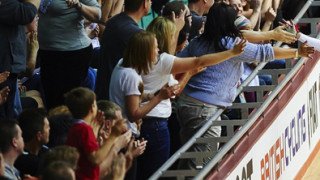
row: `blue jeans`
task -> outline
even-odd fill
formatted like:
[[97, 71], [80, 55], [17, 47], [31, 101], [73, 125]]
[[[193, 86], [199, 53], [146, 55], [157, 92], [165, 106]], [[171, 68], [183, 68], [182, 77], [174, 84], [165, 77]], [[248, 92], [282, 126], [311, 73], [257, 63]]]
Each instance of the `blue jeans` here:
[[148, 118], [143, 120], [141, 127], [141, 133], [140, 137], [142, 137], [149, 142], [147, 142], [145, 153], [138, 157], [138, 165], [137, 180], [142, 180], [147, 179], [154, 174], [169, 157], [170, 149], [170, 138], [169, 131], [167, 125], [167, 118]]
[[[182, 94], [179, 98], [176, 105], [177, 115], [181, 127], [180, 132], [180, 138], [182, 145], [186, 143], [209, 119], [215, 114], [219, 107], [201, 102], [186, 95]], [[202, 151], [200, 152], [209, 151], [216, 151], [219, 144], [209, 143], [204, 144], [197, 144], [193, 145], [190, 149], [192, 151]], [[211, 126], [201, 137], [221, 137], [221, 126]], [[196, 159], [184, 159], [179, 161], [179, 169], [196, 169]], [[203, 165], [209, 162], [211, 158], [203, 158]], [[220, 118], [217, 120], [221, 120]]]

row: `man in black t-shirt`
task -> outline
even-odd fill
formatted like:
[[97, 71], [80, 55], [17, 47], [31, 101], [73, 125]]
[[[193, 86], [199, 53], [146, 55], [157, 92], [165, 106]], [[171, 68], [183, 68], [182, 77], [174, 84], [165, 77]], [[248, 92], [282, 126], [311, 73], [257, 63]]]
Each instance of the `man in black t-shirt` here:
[[110, 19], [106, 24], [106, 28], [103, 34], [101, 42], [101, 56], [98, 65], [97, 79], [96, 81], [95, 92], [97, 96], [97, 100], [103, 99], [109, 100], [109, 85], [111, 76], [113, 69], [123, 55], [124, 50], [130, 37], [135, 33], [142, 30], [138, 25], [139, 21], [149, 12], [151, 5], [151, 0], [125, 0], [125, 12], [119, 14]]

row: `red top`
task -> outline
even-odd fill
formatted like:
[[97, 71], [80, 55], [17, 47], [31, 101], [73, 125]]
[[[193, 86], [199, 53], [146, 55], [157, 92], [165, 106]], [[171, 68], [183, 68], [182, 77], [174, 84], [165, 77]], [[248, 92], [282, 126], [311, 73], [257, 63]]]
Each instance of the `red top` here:
[[76, 147], [80, 154], [80, 157], [78, 163], [78, 167], [76, 171], [76, 176], [77, 180], [99, 180], [99, 166], [93, 166], [89, 160], [88, 159], [89, 155], [94, 151], [98, 150], [99, 149], [97, 141], [95, 137], [92, 129], [90, 125], [89, 125], [83, 121], [81, 122], [76, 123], [70, 128], [66, 144], [67, 145], [71, 146]]

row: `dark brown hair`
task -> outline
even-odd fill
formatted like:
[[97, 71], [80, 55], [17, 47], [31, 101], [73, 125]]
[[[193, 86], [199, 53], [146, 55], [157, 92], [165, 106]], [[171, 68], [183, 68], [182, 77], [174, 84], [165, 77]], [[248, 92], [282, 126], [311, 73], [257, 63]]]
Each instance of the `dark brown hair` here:
[[79, 88], [75, 88], [65, 94], [65, 102], [67, 106], [75, 119], [81, 119], [88, 115], [90, 109], [96, 98], [95, 93], [91, 90], [87, 88], [81, 87], [77, 87]]

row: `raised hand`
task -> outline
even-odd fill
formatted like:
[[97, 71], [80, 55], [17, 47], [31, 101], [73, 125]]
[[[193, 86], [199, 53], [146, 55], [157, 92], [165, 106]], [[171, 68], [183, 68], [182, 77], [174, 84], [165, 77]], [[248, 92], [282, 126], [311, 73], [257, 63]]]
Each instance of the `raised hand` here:
[[98, 110], [96, 116], [92, 122], [91, 120], [91, 124], [90, 124], [93, 130], [94, 134], [98, 137], [98, 133], [101, 126], [101, 125], [105, 120], [104, 112], [100, 110]]
[[276, 17], [276, 13], [272, 7], [271, 6], [265, 14], [265, 20], [268, 21], [272, 21], [273, 22], [274, 21]]
[[237, 41], [232, 50], [232, 51], [235, 55], [239, 55], [243, 53], [246, 46], [246, 40], [242, 38], [241, 38], [240, 43], [238, 38]]
[[312, 56], [314, 52], [314, 48], [312, 47], [308, 47], [307, 45], [307, 41], [306, 41], [299, 47], [298, 52], [299, 57], [305, 57], [312, 58]]
[[178, 32], [184, 27], [185, 23], [185, 20], [186, 8], [183, 12], [181, 9], [181, 13], [177, 16], [176, 16], [174, 11], [172, 11], [172, 19], [176, 26]]
[[119, 121], [118, 119], [112, 127], [111, 133], [110, 136], [114, 136], [117, 137], [121, 135], [122, 133], [127, 131], [127, 127], [126, 120], [124, 119], [120, 119]]

